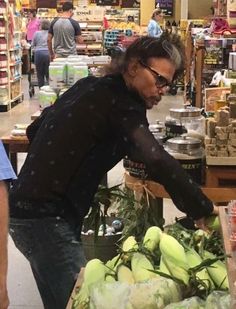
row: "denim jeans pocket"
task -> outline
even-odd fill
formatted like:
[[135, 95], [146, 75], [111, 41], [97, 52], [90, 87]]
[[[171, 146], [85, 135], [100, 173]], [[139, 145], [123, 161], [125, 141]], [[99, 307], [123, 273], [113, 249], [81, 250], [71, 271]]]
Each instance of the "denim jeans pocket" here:
[[20, 250], [27, 259], [30, 259], [31, 256], [35, 245], [34, 235], [31, 233], [33, 225], [32, 220], [22, 219], [11, 219], [10, 222], [9, 234], [10, 234], [14, 242], [16, 247]]

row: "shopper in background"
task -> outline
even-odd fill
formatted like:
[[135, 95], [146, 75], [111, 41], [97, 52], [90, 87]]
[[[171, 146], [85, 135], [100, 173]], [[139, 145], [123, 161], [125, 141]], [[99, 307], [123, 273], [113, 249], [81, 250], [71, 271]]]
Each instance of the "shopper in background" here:
[[163, 32], [161, 28], [160, 24], [159, 24], [163, 17], [162, 12], [160, 9], [156, 9], [152, 14], [151, 20], [149, 21], [148, 28], [148, 35], [152, 37], [160, 37]]
[[35, 33], [33, 37], [32, 43], [32, 47], [34, 54], [34, 60], [36, 68], [37, 74], [38, 84], [39, 88], [45, 85], [45, 83], [48, 84], [49, 80], [49, 71], [50, 57], [47, 44], [48, 32], [50, 26], [50, 22], [47, 20], [42, 20], [41, 23], [41, 30], [36, 32]]
[[5, 181], [11, 180], [16, 178], [15, 174], [6, 155], [2, 142], [0, 140], [0, 309], [7, 309], [9, 304], [7, 289], [7, 259], [8, 261], [7, 253], [7, 249], [8, 227], [8, 194], [7, 187]]
[[10, 195], [11, 223], [10, 231], [17, 248], [28, 258], [44, 304], [47, 309], [64, 309], [74, 286], [76, 276], [85, 264], [85, 259], [80, 240], [80, 235], [84, 217], [87, 215], [102, 177], [126, 155], [144, 163], [151, 179], [163, 185], [171, 197], [178, 209], [182, 211], [195, 220], [196, 224], [204, 229], [204, 218], [212, 213], [214, 209], [213, 205], [175, 159], [165, 151], [150, 131], [146, 111], [157, 105], [171, 84], [184, 71], [184, 49], [179, 37], [165, 33], [159, 39], [150, 37], [141, 37], [129, 46], [120, 61], [113, 63], [111, 74], [100, 77], [90, 76], [79, 81], [59, 98], [36, 123], [41, 123], [33, 134], [35, 123], [28, 128], [32, 141], [28, 155]]
[[[72, 19], [73, 13], [73, 4], [70, 2], [64, 2], [62, 8], [63, 11], [61, 16], [53, 20], [50, 27], [48, 37], [48, 46], [50, 54], [51, 61], [56, 57], [58, 58], [63, 57], [67, 57], [70, 55], [77, 55], [76, 45], [83, 42], [81, 34], [81, 30], [78, 22]], [[52, 40], [54, 37], [54, 46], [52, 46]]]
[[40, 29], [40, 21], [36, 16], [36, 10], [30, 10], [29, 15], [29, 19], [26, 27], [27, 29], [26, 36], [27, 42], [31, 43], [32, 39], [33, 39], [34, 33]]

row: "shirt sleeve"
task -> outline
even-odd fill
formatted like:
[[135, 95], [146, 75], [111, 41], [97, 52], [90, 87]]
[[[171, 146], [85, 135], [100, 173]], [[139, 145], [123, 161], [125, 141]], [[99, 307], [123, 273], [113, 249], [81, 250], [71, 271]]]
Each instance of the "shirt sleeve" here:
[[186, 213], [190, 217], [196, 220], [209, 215], [213, 210], [213, 204], [203, 193], [199, 187], [190, 177], [181, 166], [179, 162], [164, 150], [164, 149], [155, 139], [153, 135], [149, 130], [147, 121], [145, 111], [142, 112], [140, 108], [132, 106], [131, 102], [124, 101], [122, 104], [123, 108], [119, 108], [114, 114], [112, 121], [115, 127], [115, 131], [120, 135], [126, 145], [127, 152], [132, 158], [133, 154], [139, 161], [145, 163], [149, 177], [154, 181], [163, 185], [169, 194], [177, 208], [181, 211]]
[[49, 33], [53, 36], [54, 35], [53, 28], [53, 27], [55, 23], [58, 19], [59, 18], [56, 18], [51, 22], [48, 32]]
[[148, 35], [152, 37], [160, 37], [163, 32], [159, 24], [157, 23], [153, 20], [152, 19], [149, 23], [148, 28]]
[[70, 19], [70, 20], [75, 32], [75, 36], [77, 36], [81, 35], [81, 30], [80, 26], [78, 22], [72, 19]]
[[16, 179], [16, 176], [14, 172], [7, 156], [3, 145], [1, 141], [0, 142], [0, 181], [4, 180], [15, 179]]

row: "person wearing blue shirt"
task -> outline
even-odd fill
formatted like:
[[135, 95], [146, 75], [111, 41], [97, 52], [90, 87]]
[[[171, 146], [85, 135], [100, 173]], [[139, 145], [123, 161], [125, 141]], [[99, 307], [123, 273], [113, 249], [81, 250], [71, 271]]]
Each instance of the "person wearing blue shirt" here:
[[15, 174], [8, 159], [3, 146], [2, 142], [0, 140], [0, 309], [7, 309], [9, 304], [7, 289], [7, 248], [8, 226], [8, 194], [7, 187], [5, 181], [11, 180], [16, 178]]
[[155, 37], [160, 37], [163, 32], [163, 30], [161, 28], [159, 23], [162, 18], [162, 11], [159, 9], [155, 9], [157, 10], [154, 10], [151, 18], [148, 25], [148, 36]]

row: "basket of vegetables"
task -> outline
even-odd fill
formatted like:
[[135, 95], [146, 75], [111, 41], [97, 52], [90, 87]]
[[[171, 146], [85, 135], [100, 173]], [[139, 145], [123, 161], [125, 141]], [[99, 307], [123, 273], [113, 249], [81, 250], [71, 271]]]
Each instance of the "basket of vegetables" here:
[[156, 226], [148, 228], [142, 240], [137, 242], [136, 238], [132, 235], [126, 238], [120, 246], [118, 254], [105, 263], [96, 258], [89, 261], [84, 269], [82, 282], [72, 297], [69, 309], [185, 309], [201, 309], [206, 308], [231, 309], [231, 303], [228, 278], [225, 263], [225, 257], [220, 235], [213, 231], [208, 234], [201, 230], [187, 230], [177, 223], [164, 231]]

